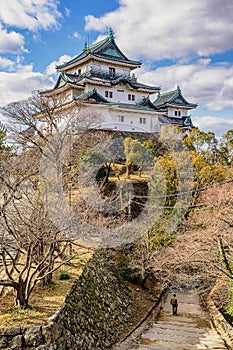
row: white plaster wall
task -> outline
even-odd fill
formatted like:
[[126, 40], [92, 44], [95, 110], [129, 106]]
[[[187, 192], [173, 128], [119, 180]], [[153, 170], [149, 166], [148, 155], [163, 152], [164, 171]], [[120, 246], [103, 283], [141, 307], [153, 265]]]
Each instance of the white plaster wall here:
[[[154, 113], [145, 113], [142, 111], [126, 111], [118, 109], [114, 110], [109, 110], [105, 115], [105, 122], [101, 123], [100, 128], [103, 128], [124, 131], [129, 131], [134, 132], [138, 131], [143, 132], [159, 132], [160, 128], [158, 120], [158, 114]], [[140, 118], [146, 118], [145, 123], [140, 123]]]
[[[79, 112], [77, 116], [78, 120], [78, 124], [80, 124], [81, 120], [89, 120], [89, 116], [93, 117], [93, 121], [91, 121], [90, 128], [105, 129], [134, 132], [145, 132], [152, 133], [160, 131], [160, 126], [158, 120], [159, 114], [155, 112], [144, 111], [136, 110], [132, 111], [121, 109], [116, 107], [114, 108], [101, 105], [93, 105], [89, 108], [88, 106]], [[57, 120], [57, 124], [59, 131], [64, 130], [69, 119], [75, 117], [75, 110], [71, 109], [71, 110], [65, 112], [64, 117], [60, 116]], [[40, 130], [45, 133], [49, 131], [47, 122], [41, 121], [40, 124]], [[140, 123], [140, 118], [145, 118], [145, 123]]]
[[120, 75], [129, 76], [131, 71], [130, 68], [124, 67], [120, 67], [120, 66], [113, 63], [111, 64], [102, 64], [97, 62], [93, 62], [91, 65], [93, 71], [102, 72], [108, 74], [109, 74], [109, 67], [114, 68], [115, 68], [115, 73], [116, 75]]
[[[96, 88], [98, 93], [105, 98], [110, 102], [117, 102], [128, 103], [134, 105], [139, 102], [145, 97], [149, 94], [147, 94], [140, 92], [136, 91], [138, 90], [129, 89], [126, 85], [120, 84], [114, 87], [108, 86], [98, 86], [89, 83], [85, 85], [85, 92], [87, 92], [91, 90], [95, 87]], [[105, 91], [112, 92], [112, 98], [108, 97], [105, 97]], [[128, 100], [128, 94], [134, 95], [135, 96], [135, 100], [134, 101], [130, 100]]]
[[[188, 112], [187, 114], [188, 110], [183, 108], [168, 108], [168, 117], [182, 118], [183, 116], [187, 116], [188, 114]], [[175, 113], [175, 111], [180, 111], [181, 113], [181, 115], [180, 116], [176, 116]]]
[[129, 76], [131, 71], [131, 69], [126, 67], [120, 67], [120, 66], [113, 63], [114, 64], [101, 64], [101, 63], [97, 61], [94, 61], [90, 62], [81, 64], [76, 67], [72, 68], [68, 71], [69, 73], [73, 74], [77, 73], [78, 75], [78, 70], [81, 69], [81, 73], [85, 73], [90, 71], [91, 69], [94, 71], [102, 73], [109, 74], [109, 67], [114, 68], [115, 68], [115, 74], [118, 75]]

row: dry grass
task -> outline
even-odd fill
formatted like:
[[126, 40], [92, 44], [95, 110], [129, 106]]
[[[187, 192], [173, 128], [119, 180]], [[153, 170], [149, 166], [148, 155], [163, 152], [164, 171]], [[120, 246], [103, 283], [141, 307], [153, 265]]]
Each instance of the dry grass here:
[[[35, 287], [29, 301], [30, 307], [26, 310], [22, 310], [14, 305], [14, 298], [13, 291], [10, 291], [0, 302], [0, 328], [19, 327], [26, 327], [34, 325], [40, 325], [48, 323], [48, 318], [52, 316], [64, 301], [66, 295], [75, 279], [81, 274], [82, 268], [80, 267], [72, 267], [63, 267], [54, 273], [54, 281], [52, 285], [45, 287], [38, 285]], [[65, 271], [70, 274], [70, 279], [66, 280], [59, 280], [60, 273]]]

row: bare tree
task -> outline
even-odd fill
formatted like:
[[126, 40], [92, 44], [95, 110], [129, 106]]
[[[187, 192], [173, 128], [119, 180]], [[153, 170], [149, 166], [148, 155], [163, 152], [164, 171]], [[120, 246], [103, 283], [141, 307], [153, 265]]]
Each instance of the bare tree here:
[[76, 245], [67, 235], [65, 222], [61, 231], [49, 218], [44, 196], [46, 191], [42, 190], [44, 183], [44, 174], [40, 167], [40, 159], [44, 157], [56, 168], [56, 177], [62, 180], [62, 173], [65, 161], [65, 157], [72, 146], [74, 138], [84, 133], [94, 121], [96, 113], [92, 113], [80, 105], [71, 106], [60, 99], [56, 99], [50, 96], [46, 98], [36, 92], [30, 99], [11, 104], [1, 109], [11, 124], [11, 137], [23, 147], [22, 151], [1, 163], [0, 173], [1, 197], [0, 220], [1, 224], [0, 247], [1, 268], [4, 276], [0, 281], [0, 285], [14, 288], [16, 292], [16, 302], [23, 308], [27, 308], [30, 296], [34, 287], [38, 282], [47, 283], [51, 280], [53, 272], [62, 265], [67, 263], [76, 256], [67, 255], [70, 245]]
[[15, 177], [13, 172], [9, 177], [5, 173], [0, 175], [2, 181], [1, 192], [3, 193], [1, 205], [0, 254], [2, 265], [2, 272], [5, 277], [1, 278], [0, 285], [14, 288], [16, 292], [16, 302], [23, 308], [27, 308], [30, 296], [35, 285], [39, 282], [47, 283], [52, 278], [52, 273], [62, 265], [67, 263], [76, 256], [71, 256], [66, 254], [70, 251], [71, 240], [66, 236], [65, 232], [59, 232], [52, 222], [48, 219], [47, 214], [41, 199], [40, 192], [35, 187], [34, 180], [35, 174], [22, 174]]
[[25, 149], [29, 147], [35, 146], [43, 153], [45, 144], [47, 143], [52, 135], [59, 133], [60, 141], [69, 136], [82, 135], [87, 129], [100, 123], [101, 118], [101, 114], [96, 105], [95, 104], [89, 105], [85, 104], [85, 102], [67, 101], [66, 97], [62, 96], [55, 96], [51, 94], [42, 94], [38, 91], [35, 91], [29, 99], [11, 103], [8, 105], [1, 108], [1, 112], [8, 119], [8, 129], [12, 138]]

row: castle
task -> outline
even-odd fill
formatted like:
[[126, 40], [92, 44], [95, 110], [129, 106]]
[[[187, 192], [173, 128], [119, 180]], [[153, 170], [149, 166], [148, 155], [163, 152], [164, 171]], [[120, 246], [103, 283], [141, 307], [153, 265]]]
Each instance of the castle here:
[[[160, 92], [161, 88], [158, 86], [151, 86], [140, 83], [133, 72], [136, 68], [141, 68], [141, 62], [129, 59], [119, 48], [115, 42], [112, 30], [110, 30], [109, 36], [102, 40], [90, 46], [85, 43], [82, 53], [71, 60], [55, 67], [60, 74], [56, 84], [53, 89], [42, 92], [46, 96], [61, 96], [65, 97], [66, 103], [76, 107], [79, 101], [84, 106], [96, 106], [104, 117], [97, 129], [102, 129], [133, 132], [160, 133], [162, 126], [167, 124], [176, 125], [183, 129], [192, 129], [192, 123], [189, 111], [196, 108], [198, 104], [189, 103], [183, 96], [179, 85], [175, 90], [163, 93]], [[152, 102], [150, 96], [157, 94]]]

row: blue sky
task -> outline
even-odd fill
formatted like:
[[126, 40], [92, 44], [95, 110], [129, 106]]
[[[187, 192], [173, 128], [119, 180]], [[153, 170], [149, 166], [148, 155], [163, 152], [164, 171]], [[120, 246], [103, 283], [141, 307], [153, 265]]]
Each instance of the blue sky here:
[[113, 30], [116, 42], [123, 52], [130, 58], [143, 61], [143, 67], [135, 72], [140, 82], [162, 87], [162, 92], [173, 89], [179, 84], [186, 99], [194, 103], [198, 103], [198, 109], [192, 112], [192, 117], [195, 125], [206, 131], [214, 131], [219, 137], [227, 130], [233, 128], [233, 0], [227, 0], [152, 0], [84, 0], [1, 0], [0, 5], [0, 105], [27, 98], [33, 90], [42, 90], [53, 87], [57, 78], [55, 68], [56, 64], [60, 64], [80, 53], [86, 40], [89, 44], [102, 38], [108, 34], [110, 26]]

